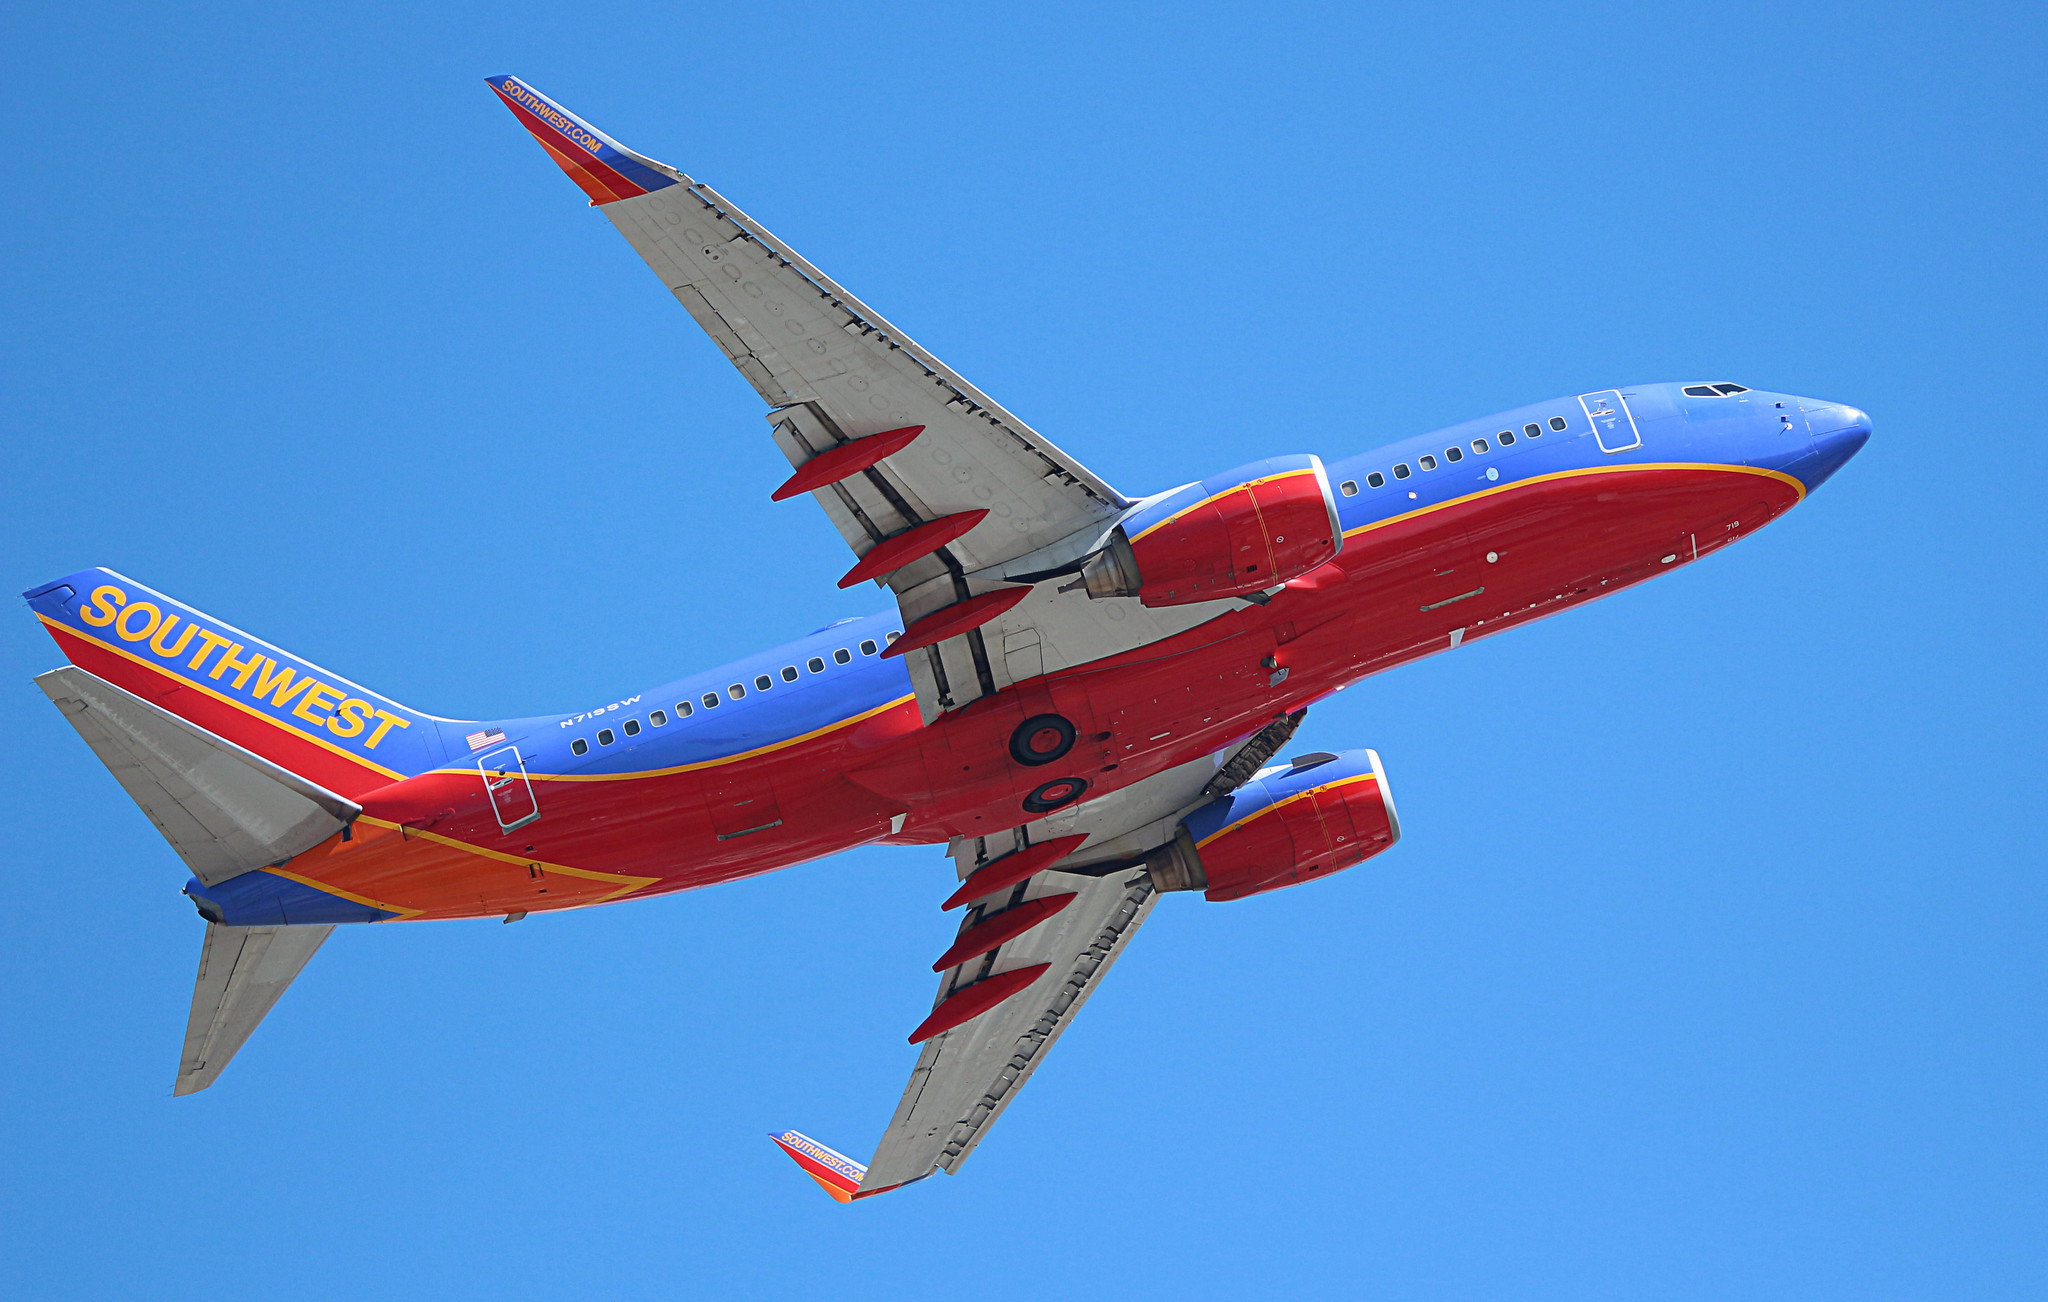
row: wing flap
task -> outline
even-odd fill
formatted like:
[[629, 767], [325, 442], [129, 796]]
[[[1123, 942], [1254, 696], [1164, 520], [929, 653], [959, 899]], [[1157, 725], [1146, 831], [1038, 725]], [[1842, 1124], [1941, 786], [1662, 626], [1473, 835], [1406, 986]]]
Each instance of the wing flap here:
[[208, 923], [174, 1094], [182, 1097], [210, 1086], [334, 929], [332, 925], [239, 927]]
[[[998, 965], [1008, 972], [1046, 963], [1050, 969], [1024, 989], [976, 1018], [926, 1040], [899, 1106], [859, 1187], [866, 1194], [921, 1179], [936, 1170], [956, 1172], [1094, 990], [1157, 900], [1148, 877], [1123, 872], [1099, 879], [1047, 872], [1038, 879], [1054, 890], [1078, 896], [1050, 920], [1001, 948]], [[951, 979], [941, 990], [941, 1003], [955, 984]]]
[[64, 666], [34, 679], [204, 884], [214, 885], [305, 851], [340, 831], [361, 812], [360, 806], [76, 666]]

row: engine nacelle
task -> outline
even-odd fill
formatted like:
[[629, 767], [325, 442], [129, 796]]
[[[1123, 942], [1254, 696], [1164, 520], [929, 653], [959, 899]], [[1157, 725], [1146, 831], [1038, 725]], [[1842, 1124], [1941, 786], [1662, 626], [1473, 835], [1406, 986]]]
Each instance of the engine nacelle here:
[[1341, 548], [1343, 536], [1330, 483], [1319, 457], [1304, 454], [1262, 460], [1182, 489], [1142, 508], [1120, 526], [1108, 548], [1090, 560], [1081, 573], [1090, 597], [1137, 596], [1144, 605], [1160, 607], [1255, 594], [1302, 575], [1333, 558]]
[[1261, 771], [1238, 790], [1199, 809], [1184, 819], [1174, 841], [1147, 856], [1146, 864], [1159, 890], [1203, 890], [1208, 901], [1230, 900], [1302, 882], [1347, 868], [1392, 846], [1401, 836], [1397, 814], [1376, 752], [1369, 750], [1312, 754]]

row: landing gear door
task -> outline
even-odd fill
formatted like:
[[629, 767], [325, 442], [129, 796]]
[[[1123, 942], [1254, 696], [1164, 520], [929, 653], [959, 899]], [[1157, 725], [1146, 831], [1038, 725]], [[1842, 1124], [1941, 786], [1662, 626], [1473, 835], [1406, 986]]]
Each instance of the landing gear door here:
[[505, 746], [480, 757], [478, 764], [494, 813], [505, 833], [534, 822], [539, 816], [536, 798], [517, 746]]
[[1639, 447], [1641, 443], [1640, 433], [1620, 391], [1609, 390], [1582, 395], [1578, 400], [1587, 415], [1602, 451], [1611, 454]]

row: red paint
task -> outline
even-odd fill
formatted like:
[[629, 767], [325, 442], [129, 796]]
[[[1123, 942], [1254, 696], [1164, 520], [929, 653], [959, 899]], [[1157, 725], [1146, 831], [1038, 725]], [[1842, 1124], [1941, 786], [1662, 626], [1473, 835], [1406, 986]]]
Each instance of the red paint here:
[[943, 904], [941, 909], [948, 910], [972, 900], [982, 898], [1021, 882], [1072, 853], [1088, 838], [1085, 833], [1045, 841], [997, 858], [975, 870]]
[[951, 543], [977, 526], [990, 513], [984, 509], [946, 516], [884, 539], [858, 561], [837, 584], [841, 589], [886, 575]]
[[[1468, 641], [1554, 613], [1684, 564], [1762, 526], [1798, 499], [1785, 480], [1732, 468], [1632, 468], [1531, 482], [1360, 531], [1346, 540], [1341, 567], [1319, 568], [1316, 587], [1288, 587], [1265, 606], [1248, 607], [1142, 648], [1043, 677], [923, 724], [912, 700], [800, 742], [711, 768], [586, 782], [536, 774], [540, 820], [507, 836], [497, 825], [473, 768], [403, 781], [60, 628], [50, 630], [72, 662], [364, 805], [393, 828], [359, 822], [351, 842], [331, 841], [295, 858], [286, 871], [420, 919], [488, 916], [684, 890], [752, 876], [871, 842], [934, 844], [953, 836], [1000, 839], [1029, 818], [1019, 803], [1034, 786], [1053, 777], [1085, 777], [1098, 797], [1245, 738], [1274, 717], [1370, 675], [1448, 648], [1454, 628]], [[1008, 737], [1025, 716], [1050, 710], [1074, 720], [1082, 741], [1055, 765], [1028, 769], [1009, 760]], [[784, 818], [781, 827], [719, 841], [710, 802], [731, 792], [772, 797]], [[1006, 855], [977, 870], [948, 906], [1012, 886], [1080, 844], [1031, 846], [1047, 863]], [[1277, 687], [1261, 662], [1270, 655], [1291, 671]]]
[[1131, 545], [1142, 581], [1138, 599], [1150, 607], [1177, 605], [1259, 592], [1313, 569], [1334, 557], [1342, 544], [1335, 531], [1334, 511], [1323, 476], [1307, 469], [1247, 484], [1210, 499], [1141, 534]]
[[1073, 892], [1033, 899], [990, 915], [963, 930], [954, 943], [932, 966], [933, 972], [941, 972], [987, 953], [1014, 939], [1065, 908], [1076, 896]]
[[786, 1142], [779, 1136], [771, 1136], [772, 1140], [833, 1198], [842, 1203], [850, 1202], [859, 1193], [859, 1183], [845, 1174], [813, 1158], [798, 1148]]
[[771, 500], [780, 501], [836, 483], [871, 467], [909, 445], [927, 427], [919, 425], [885, 431], [833, 447], [810, 458], [771, 494]]
[[561, 138], [555, 130], [494, 85], [494, 91], [562, 169], [590, 198], [594, 206], [648, 193], [642, 187], [628, 180], [596, 158], [582, 154], [569, 154], [554, 143]]
[[1231, 900], [1303, 882], [1347, 868], [1391, 846], [1395, 835], [1379, 782], [1368, 774], [1307, 792], [1222, 831], [1198, 849], [1209, 881], [1204, 897], [1211, 901]]
[[917, 1044], [969, 1021], [1024, 990], [1049, 969], [1050, 964], [1041, 963], [990, 976], [958, 990], [942, 1002], [909, 1036], [909, 1043]]
[[933, 644], [964, 633], [995, 619], [1021, 602], [1033, 590], [1027, 586], [983, 593], [930, 614], [909, 625], [899, 639], [882, 652], [883, 657], [899, 656], [908, 651]]

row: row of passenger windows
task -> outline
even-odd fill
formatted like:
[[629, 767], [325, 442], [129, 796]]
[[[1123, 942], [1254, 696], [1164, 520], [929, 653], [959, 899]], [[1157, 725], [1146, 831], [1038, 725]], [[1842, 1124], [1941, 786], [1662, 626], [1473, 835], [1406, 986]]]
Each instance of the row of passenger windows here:
[[[689, 718], [700, 707], [694, 701], [682, 700], [674, 704], [674, 718]], [[775, 686], [776, 676], [763, 673], [753, 678], [753, 691], [770, 691]], [[736, 702], [749, 694], [746, 684], [737, 682], [726, 686], [725, 695]], [[648, 724], [654, 727], [666, 726], [670, 720], [670, 713], [657, 708], [649, 713]], [[827, 668], [824, 657], [814, 656], [805, 661], [805, 669], [812, 674], [822, 674]], [[598, 746], [613, 745], [619, 737], [611, 728], [604, 728], [595, 733]], [[702, 709], [715, 709], [723, 702], [719, 692], [707, 692], [700, 697]], [[625, 736], [633, 737], [641, 734], [642, 726], [638, 719], [627, 719], [619, 727]], [[791, 683], [799, 681], [799, 669], [794, 665], [785, 665], [778, 671], [781, 681]], [[848, 665], [854, 656], [848, 649], [840, 648], [831, 652], [831, 660], [838, 665]], [[859, 655], [875, 656], [881, 647], [871, 639], [859, 643]], [[579, 738], [571, 741], [571, 752], [577, 756], [587, 755], [590, 746], [586, 740]], [[886, 642], [892, 643], [900, 637], [900, 632], [892, 631], [886, 635]]]
[[[1454, 463], [1463, 460], [1466, 454], [1460, 446], [1452, 445], [1443, 450], [1444, 461]], [[1418, 458], [1417, 464], [1422, 471], [1434, 471], [1440, 464], [1435, 454], [1425, 454]], [[1375, 471], [1366, 475], [1366, 485], [1376, 489], [1385, 486], [1387, 479], [1383, 473]], [[1501, 430], [1494, 438], [1503, 447], [1517, 442], [1517, 434], [1511, 430]], [[1407, 463], [1397, 463], [1392, 469], [1394, 479], [1407, 479], [1414, 473]], [[1542, 424], [1530, 423], [1523, 427], [1522, 437], [1537, 438], [1544, 433]], [[1473, 454], [1485, 454], [1491, 450], [1488, 439], [1481, 438], [1470, 441]], [[1344, 496], [1355, 496], [1360, 489], [1356, 480], [1346, 480], [1339, 487]], [[1569, 426], [1565, 417], [1553, 416], [1548, 423], [1552, 431], [1563, 431]]]

